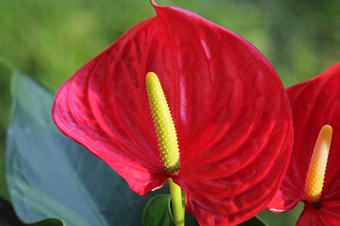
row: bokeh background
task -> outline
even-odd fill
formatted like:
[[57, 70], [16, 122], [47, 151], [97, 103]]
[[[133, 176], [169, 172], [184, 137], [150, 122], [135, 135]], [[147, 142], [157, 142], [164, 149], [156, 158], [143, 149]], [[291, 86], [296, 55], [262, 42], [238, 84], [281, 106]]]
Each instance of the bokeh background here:
[[[5, 183], [4, 165], [6, 130], [9, 119], [10, 109], [10, 66], [37, 80], [48, 89], [55, 92], [62, 83], [80, 67], [107, 47], [128, 29], [135, 24], [147, 18], [156, 15], [148, 0], [0, 0], [0, 62], [8, 62], [0, 64], [0, 196], [9, 198]], [[340, 0], [282, 0], [278, 1], [256, 0], [156, 0], [158, 4], [163, 6], [172, 5], [188, 9], [244, 37], [260, 50], [274, 66], [286, 87], [313, 77], [340, 61]]]

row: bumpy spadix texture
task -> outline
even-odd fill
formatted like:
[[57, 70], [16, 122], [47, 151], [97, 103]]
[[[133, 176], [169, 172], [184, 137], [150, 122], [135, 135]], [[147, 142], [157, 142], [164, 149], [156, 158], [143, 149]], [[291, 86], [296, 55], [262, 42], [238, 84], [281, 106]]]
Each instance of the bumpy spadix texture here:
[[332, 129], [329, 125], [325, 125], [321, 129], [317, 139], [309, 166], [306, 179], [305, 186], [305, 197], [307, 202], [311, 203], [319, 201], [322, 191], [327, 162], [330, 146], [332, 134]]
[[[237, 224], [250, 218], [264, 209], [276, 192], [282, 180], [290, 159], [292, 143], [292, 118], [286, 93], [275, 71], [261, 53], [248, 42], [235, 34], [188, 11], [173, 7], [160, 7], [154, 5], [157, 15], [138, 24], [129, 30], [112, 45], [77, 71], [58, 91], [53, 108], [53, 119], [60, 130], [68, 136], [87, 147], [87, 149], [109, 164], [116, 172], [126, 179], [131, 189], [140, 194], [144, 194], [155, 188], [167, 183], [169, 177], [186, 192], [186, 209], [195, 216], [202, 225], [220, 225]], [[180, 152], [180, 168], [177, 175], [167, 173], [163, 168], [146, 90], [145, 75], [151, 71], [157, 74], [162, 85], [175, 124]]]
[[[293, 115], [295, 132], [294, 133], [295, 139], [291, 162], [283, 182], [276, 196], [268, 206], [273, 212], [282, 212], [290, 210], [300, 201], [305, 202], [305, 208], [297, 223], [299, 225], [337, 225], [340, 221], [340, 151], [340, 103], [339, 99], [340, 95], [340, 64], [337, 64], [315, 78], [288, 88], [287, 91], [291, 104]], [[307, 172], [319, 131], [325, 125], [331, 125], [333, 129], [332, 139], [329, 152], [321, 196], [319, 197], [316, 206], [305, 198], [305, 184]]]
[[147, 91], [153, 118], [154, 123], [157, 135], [160, 153], [161, 160], [164, 168], [168, 173], [174, 173], [178, 170], [180, 161], [179, 156], [179, 151], [176, 133], [175, 127], [162, 88], [158, 78], [156, 74], [150, 71], [146, 76]]

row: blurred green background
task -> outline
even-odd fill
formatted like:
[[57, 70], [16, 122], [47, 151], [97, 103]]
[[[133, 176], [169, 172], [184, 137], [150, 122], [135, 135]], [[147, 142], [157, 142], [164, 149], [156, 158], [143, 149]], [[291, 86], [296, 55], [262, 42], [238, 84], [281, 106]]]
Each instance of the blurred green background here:
[[[56, 91], [59, 86], [80, 67], [103, 50], [113, 42], [129, 28], [142, 20], [155, 15], [154, 11], [148, 0], [0, 0], [0, 60], [5, 59], [9, 62], [18, 70], [33, 77], [50, 90]], [[242, 36], [251, 42], [263, 53], [276, 69], [286, 87], [313, 77], [340, 61], [340, 1], [334, 0], [302, 0], [298, 1], [288, 0], [275, 1], [253, 0], [156, 0], [159, 5], [173, 5], [188, 9]], [[10, 97], [9, 90], [10, 70], [2, 64], [0, 68], [0, 195], [8, 199], [8, 194], [5, 188], [4, 164], [6, 128], [8, 123], [10, 110]]]

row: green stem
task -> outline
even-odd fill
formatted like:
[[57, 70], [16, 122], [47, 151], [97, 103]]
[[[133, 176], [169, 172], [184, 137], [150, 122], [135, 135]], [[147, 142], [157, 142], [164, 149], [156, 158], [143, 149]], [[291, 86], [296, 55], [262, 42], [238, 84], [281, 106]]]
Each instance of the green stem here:
[[184, 226], [185, 207], [182, 201], [182, 192], [180, 187], [176, 184], [175, 184], [171, 178], [169, 178], [169, 184], [172, 202], [172, 204], [173, 214], [176, 226]]

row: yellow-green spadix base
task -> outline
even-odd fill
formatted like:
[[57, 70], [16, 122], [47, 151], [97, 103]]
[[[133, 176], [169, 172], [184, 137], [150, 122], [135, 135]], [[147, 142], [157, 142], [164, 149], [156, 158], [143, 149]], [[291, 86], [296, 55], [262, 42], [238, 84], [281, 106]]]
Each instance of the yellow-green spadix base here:
[[146, 80], [147, 92], [149, 101], [154, 124], [157, 136], [160, 153], [161, 160], [165, 171], [172, 174], [178, 172], [180, 162], [178, 145], [176, 131], [165, 96], [162, 87], [158, 78], [156, 74], [152, 72], [148, 72], [146, 76]]

